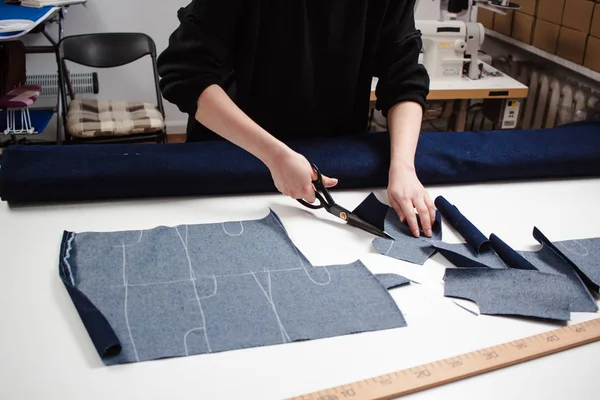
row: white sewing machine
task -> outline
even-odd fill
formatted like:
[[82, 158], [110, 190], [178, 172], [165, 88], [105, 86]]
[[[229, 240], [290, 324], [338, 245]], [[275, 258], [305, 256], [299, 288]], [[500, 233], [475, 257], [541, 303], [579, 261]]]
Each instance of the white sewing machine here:
[[416, 27], [422, 32], [423, 48], [423, 63], [432, 79], [441, 77], [462, 79], [466, 68], [466, 75], [471, 79], [479, 79], [481, 75], [478, 52], [484, 40], [484, 27], [479, 23], [466, 22], [457, 20], [444, 21], [430, 20], [416, 20]]
[[[433, 3], [427, 3], [428, 8], [434, 5], [433, 9], [438, 8], [439, 15], [437, 19], [427, 18], [416, 20], [416, 28], [421, 31], [423, 43], [423, 57], [422, 62], [432, 78], [449, 78], [462, 79], [464, 75], [471, 79], [479, 79], [481, 75], [479, 56], [479, 50], [484, 41], [485, 33], [483, 25], [472, 21], [473, 7], [475, 6], [488, 9], [496, 13], [505, 14], [507, 9], [520, 9], [519, 5], [508, 0], [434, 0]], [[415, 15], [424, 15], [424, 9], [419, 9], [419, 1], [417, 0], [415, 11]]]

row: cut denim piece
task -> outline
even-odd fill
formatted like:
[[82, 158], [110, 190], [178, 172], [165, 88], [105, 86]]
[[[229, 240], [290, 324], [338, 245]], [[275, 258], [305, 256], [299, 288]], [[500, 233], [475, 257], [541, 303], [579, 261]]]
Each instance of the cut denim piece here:
[[598, 307], [594, 298], [572, 266], [549, 246], [542, 243], [542, 248], [538, 251], [520, 251], [519, 253], [537, 269], [542, 272], [566, 276], [563, 289], [567, 294], [569, 299], [569, 307], [571, 312], [598, 312]]
[[[211, 195], [216, 194], [277, 193], [268, 168], [255, 157], [241, 148], [225, 140], [206, 142], [161, 145], [129, 144], [50, 146], [11, 146], [5, 150], [0, 161], [0, 199], [13, 204], [29, 204], [39, 202], [65, 202], [105, 199]], [[420, 181], [426, 185], [600, 175], [600, 120], [565, 124], [551, 129], [456, 132], [449, 136], [446, 132], [424, 132], [420, 133], [415, 159], [415, 168]], [[389, 132], [350, 135], [343, 137], [285, 141], [289, 146], [316, 164], [325, 175], [339, 178], [335, 190], [380, 187], [388, 186], [390, 145]]]
[[543, 273], [535, 270], [505, 269], [501, 270], [480, 268], [464, 268], [462, 269], [446, 269], [444, 278], [445, 284], [444, 296], [466, 299], [476, 302], [482, 314], [495, 315], [513, 315], [553, 320], [566, 321], [570, 320], [569, 298], [567, 293], [564, 289], [566, 277], [559, 275]]
[[431, 244], [438, 252], [454, 265], [461, 268], [481, 268], [504, 269], [509, 268], [495, 251], [491, 248], [478, 253], [474, 250], [468, 244], [462, 243], [451, 244], [440, 241], [432, 241]]
[[485, 250], [488, 250], [490, 246], [490, 241], [478, 228], [461, 213], [457, 207], [451, 204], [442, 196], [438, 196], [434, 202], [436, 207], [452, 227], [464, 238], [466, 242], [475, 252], [479, 253]]
[[546, 244], [568, 261], [576, 271], [590, 290], [600, 294], [600, 238], [591, 238], [551, 242], [538, 228], [534, 227], [533, 236], [541, 243]]
[[383, 274], [375, 274], [375, 276], [384, 287], [389, 290], [409, 284], [410, 284], [410, 280], [400, 275], [396, 274], [388, 273]]
[[536, 270], [536, 268], [517, 252], [514, 250], [507, 244], [503, 241], [495, 234], [491, 234], [490, 239], [492, 246], [496, 252], [509, 268], [525, 270]]
[[382, 282], [359, 261], [348, 265], [312, 266], [291, 241], [279, 219], [273, 211], [264, 218], [257, 220], [169, 227], [163, 226], [141, 231], [64, 233], [59, 272], [75, 306], [103, 362], [109, 365], [286, 343], [371, 331], [404, 327], [407, 323], [385, 286], [399, 286], [401, 277]]
[[436, 211], [436, 219], [432, 224], [432, 238], [425, 237], [422, 228], [420, 220], [418, 215], [416, 215], [421, 231], [421, 237], [415, 238], [412, 234], [407, 222], [402, 223], [394, 209], [380, 202], [372, 192], [353, 212], [361, 218], [370, 223], [379, 227], [383, 226], [384, 230], [395, 239], [375, 238], [372, 243], [375, 248], [383, 255], [409, 262], [422, 265], [425, 261], [435, 253], [435, 249], [430, 245], [430, 240], [442, 240], [442, 233], [441, 214]]

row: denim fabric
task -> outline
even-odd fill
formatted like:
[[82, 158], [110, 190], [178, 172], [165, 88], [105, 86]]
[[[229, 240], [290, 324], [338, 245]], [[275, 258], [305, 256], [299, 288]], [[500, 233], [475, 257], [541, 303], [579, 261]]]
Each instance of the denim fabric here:
[[[556, 253], [550, 246], [544, 246], [540, 251], [514, 251], [504, 243], [502, 247], [498, 245], [499, 238], [494, 239], [496, 247], [500, 247], [504, 258], [499, 256], [494, 249], [487, 250], [477, 254], [470, 245], [462, 244], [449, 244], [437, 241], [433, 244], [437, 251], [453, 264], [460, 268], [508, 269], [508, 268], [536, 270], [546, 273], [565, 276], [566, 280], [552, 288], [566, 294], [568, 298], [570, 312], [595, 312], [599, 309], [591, 294], [570, 264]], [[487, 294], [481, 293], [479, 298], [483, 299]], [[489, 296], [497, 296], [491, 292]]]
[[[11, 203], [55, 202], [106, 199], [276, 192], [270, 173], [260, 161], [242, 149], [226, 141], [155, 145], [131, 144], [48, 146], [11, 146], [3, 154], [0, 166], [0, 198]], [[550, 129], [479, 132], [424, 132], [420, 135], [415, 161], [418, 176], [424, 185], [600, 175], [600, 121], [571, 123]], [[384, 132], [354, 135], [346, 137], [288, 141], [290, 146], [316, 164], [324, 174], [340, 179], [336, 189], [385, 187], [388, 182], [389, 156], [389, 133]]]
[[551, 242], [538, 228], [534, 228], [533, 236], [540, 242], [550, 247], [574, 268], [588, 288], [596, 293], [600, 293], [600, 238], [587, 238], [572, 240]]
[[514, 250], [507, 244], [503, 241], [495, 234], [490, 234], [490, 240], [494, 250], [509, 268], [525, 270], [536, 270], [536, 268], [517, 252]]
[[[407, 222], [402, 223], [394, 209], [380, 202], [375, 195], [372, 193], [356, 207], [353, 211], [356, 215], [368, 222], [382, 229], [395, 239], [393, 240], [378, 237], [373, 240], [373, 246], [383, 255], [417, 264], [423, 264], [436, 250], [430, 246], [429, 238], [425, 237], [422, 230], [420, 238], [415, 238], [412, 234]], [[436, 219], [432, 225], [433, 239], [442, 240], [442, 235], [441, 214], [437, 211]], [[417, 221], [422, 229], [420, 220], [417, 214]]]
[[505, 269], [465, 268], [463, 269], [446, 269], [444, 278], [445, 284], [445, 296], [472, 300], [476, 302], [482, 314], [495, 315], [514, 315], [564, 321], [570, 320], [569, 297], [564, 289], [566, 277], [559, 275], [543, 273], [535, 270]]
[[451, 226], [464, 238], [466, 242], [472, 249], [478, 253], [489, 249], [490, 245], [489, 239], [472, 223], [460, 212], [458, 208], [450, 203], [442, 196], [438, 196], [434, 202], [436, 207]]
[[257, 220], [169, 227], [164, 226], [138, 231], [64, 233], [59, 272], [70, 293], [81, 293], [89, 301], [82, 305], [78, 296], [70, 296], [104, 363], [109, 365], [286, 343], [370, 331], [403, 327], [407, 323], [385, 287], [403, 284], [399, 275], [392, 281], [384, 277], [384, 284], [359, 261], [347, 265], [313, 266], [293, 244], [276, 214], [271, 211], [267, 217]]
[[504, 269], [509, 268], [492, 248], [478, 253], [469, 245], [461, 243], [451, 244], [438, 241], [432, 242], [430, 243], [441, 255], [457, 267], [464, 268], [481, 268]]
[[406, 284], [410, 284], [410, 280], [400, 275], [396, 274], [388, 273], [383, 274], [375, 274], [375, 276], [384, 287], [389, 290], [406, 285]]
[[569, 308], [571, 312], [598, 312], [598, 307], [594, 298], [572, 266], [549, 246], [543, 245], [539, 251], [519, 251], [519, 254], [522, 256], [538, 270], [542, 272], [566, 276], [563, 287], [560, 289], [567, 293], [569, 301]]

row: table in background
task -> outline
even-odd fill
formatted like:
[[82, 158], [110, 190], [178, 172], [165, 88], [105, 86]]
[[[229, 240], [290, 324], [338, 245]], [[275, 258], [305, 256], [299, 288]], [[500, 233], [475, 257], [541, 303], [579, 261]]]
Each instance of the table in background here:
[[[459, 108], [454, 127], [456, 131], [464, 131], [466, 123], [468, 102], [473, 99], [520, 99], [528, 97], [528, 87], [486, 63], [483, 63], [485, 71], [492, 74], [497, 74], [501, 76], [484, 75], [481, 79], [473, 80], [463, 76], [461, 79], [443, 78], [430, 79], [430, 90], [427, 100], [459, 100]], [[373, 78], [371, 88], [371, 100], [373, 103], [376, 99], [375, 89], [379, 79]]]
[[[372, 250], [371, 235], [345, 225], [325, 212], [308, 210], [283, 195], [244, 195], [121, 201], [107, 201], [11, 208], [0, 202], [2, 261], [0, 271], [0, 305], [3, 309], [0, 336], [1, 372], [0, 377], [0, 399], [90, 400], [103, 399], [245, 399], [278, 400], [414, 366], [555, 329], [558, 325], [524, 318], [473, 315], [443, 296], [442, 276], [449, 263], [438, 254], [420, 266], [385, 257]], [[62, 231], [112, 231], [261, 218], [268, 214], [270, 206], [280, 217], [293, 242], [314, 265], [346, 264], [359, 259], [374, 273], [397, 273], [419, 282], [390, 291], [405, 316], [408, 327], [272, 346], [106, 367], [102, 364], [57, 272]], [[600, 215], [597, 204], [600, 193], [600, 179], [439, 186], [427, 188], [432, 196], [442, 195], [458, 207], [486, 234], [495, 233], [516, 249], [529, 250], [540, 247], [531, 235], [534, 224], [553, 240], [600, 236]], [[406, 399], [478, 400], [595, 398], [600, 357], [600, 342], [412, 395]], [[335, 199], [351, 210], [371, 192], [367, 190], [335, 191]], [[462, 241], [453, 230], [444, 225], [444, 242]], [[574, 313], [572, 323], [597, 318], [599, 314]], [[374, 191], [380, 199], [386, 200], [384, 189]]]
[[[27, 7], [13, 4], [0, 3], [0, 20], [19, 19], [30, 20], [35, 23], [27, 29], [19, 32], [9, 33], [0, 33], [0, 46], [3, 41], [19, 40], [28, 34], [37, 33], [42, 33], [49, 43], [49, 45], [34, 46], [26, 46], [26, 52], [29, 54], [52, 54], [56, 57], [57, 46], [64, 34], [63, 27], [64, 18], [66, 11], [66, 7], [78, 4], [86, 4], [86, 0], [72, 0], [57, 6], [49, 6], [38, 8]], [[49, 113], [43, 109], [41, 110], [31, 110], [31, 117], [38, 127], [44, 126], [39, 131], [43, 131], [51, 119], [54, 113]], [[46, 30], [46, 24], [55, 22], [57, 27], [56, 39], [51, 36]], [[60, 112], [60, 92], [61, 88], [59, 87], [58, 99], [57, 103], [59, 109], [54, 112]], [[67, 79], [67, 89], [72, 95], [72, 88], [69, 80]], [[57, 142], [60, 142], [60, 134], [57, 128]], [[52, 144], [56, 142], [49, 142]]]

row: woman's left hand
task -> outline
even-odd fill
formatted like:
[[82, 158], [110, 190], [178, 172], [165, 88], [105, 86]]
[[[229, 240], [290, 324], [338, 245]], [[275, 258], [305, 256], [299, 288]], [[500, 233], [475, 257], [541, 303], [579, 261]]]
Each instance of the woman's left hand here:
[[391, 166], [389, 173], [388, 196], [389, 203], [397, 213], [403, 223], [406, 219], [412, 233], [416, 237], [420, 237], [420, 232], [415, 209], [418, 213], [424, 233], [428, 237], [432, 237], [432, 224], [435, 220], [436, 214], [435, 206], [428, 193], [419, 180], [413, 167], [401, 166]]

